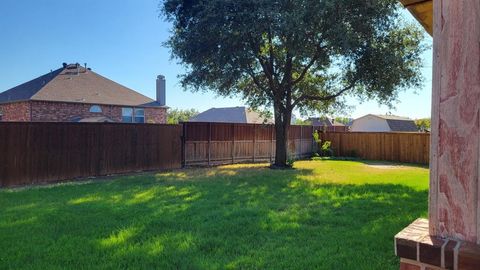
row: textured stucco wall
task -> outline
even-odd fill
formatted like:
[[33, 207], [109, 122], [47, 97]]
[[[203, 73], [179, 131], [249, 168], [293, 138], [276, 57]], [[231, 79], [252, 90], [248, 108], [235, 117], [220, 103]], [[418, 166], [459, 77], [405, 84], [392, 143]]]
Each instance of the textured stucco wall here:
[[479, 165], [480, 145], [479, 140], [480, 110], [480, 1], [466, 1], [436, 0], [434, 4], [434, 67], [432, 111], [430, 198], [430, 234], [480, 243], [480, 202]]

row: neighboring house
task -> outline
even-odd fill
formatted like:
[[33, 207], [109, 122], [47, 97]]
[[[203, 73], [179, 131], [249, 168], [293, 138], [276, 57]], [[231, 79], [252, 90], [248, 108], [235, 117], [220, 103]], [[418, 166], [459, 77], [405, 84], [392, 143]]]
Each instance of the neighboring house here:
[[88, 68], [75, 64], [64, 64], [63, 67], [1, 93], [0, 94], [0, 121], [61, 122], [114, 122], [137, 123], [166, 123], [167, 108], [165, 104], [165, 79], [162, 75], [157, 77], [157, 101], [99, 75]]
[[273, 120], [267, 118], [263, 116], [259, 113], [248, 108], [241, 106], [243, 107], [234, 107], [216, 108], [212, 108], [201, 113], [190, 119], [189, 122], [211, 122], [234, 123], [238, 123], [261, 124], [274, 124]]
[[321, 118], [311, 118], [309, 119], [316, 130], [322, 131], [333, 132], [347, 132], [349, 127], [341, 123], [335, 121], [335, 119], [331, 118], [323, 117], [319, 117]]
[[349, 131], [356, 132], [417, 132], [418, 130], [415, 124], [414, 120], [404, 117], [395, 116], [391, 115], [377, 115], [369, 114], [354, 120], [352, 125]]

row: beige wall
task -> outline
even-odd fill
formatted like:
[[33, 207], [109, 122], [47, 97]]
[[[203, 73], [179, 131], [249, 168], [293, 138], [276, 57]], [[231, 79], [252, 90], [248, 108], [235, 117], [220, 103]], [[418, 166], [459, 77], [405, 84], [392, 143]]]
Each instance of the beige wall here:
[[368, 115], [363, 117], [362, 117], [355, 120], [354, 121], [351, 126], [350, 131], [355, 132], [387, 132], [391, 131], [389, 126], [386, 120], [374, 116]]

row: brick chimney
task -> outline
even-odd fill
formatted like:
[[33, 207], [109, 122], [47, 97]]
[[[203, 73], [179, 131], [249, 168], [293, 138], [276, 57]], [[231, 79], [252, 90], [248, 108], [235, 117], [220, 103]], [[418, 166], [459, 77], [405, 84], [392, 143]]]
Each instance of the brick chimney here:
[[157, 76], [156, 85], [156, 99], [158, 103], [162, 106], [165, 106], [166, 104], [166, 83], [165, 76], [161, 75], [159, 75]]

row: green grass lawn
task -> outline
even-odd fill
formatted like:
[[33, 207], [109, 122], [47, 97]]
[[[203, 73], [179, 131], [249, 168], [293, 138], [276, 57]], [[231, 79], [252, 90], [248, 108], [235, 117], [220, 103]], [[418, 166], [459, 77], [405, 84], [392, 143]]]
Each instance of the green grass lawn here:
[[363, 162], [323, 160], [296, 162], [294, 170], [281, 171], [268, 169], [263, 165], [241, 165], [204, 169], [188, 169], [166, 173], [119, 177], [114, 179], [28, 188], [0, 190], [0, 269], [394, 269], [398, 269], [398, 260], [394, 255], [393, 236], [415, 219], [427, 214], [428, 172], [427, 168], [406, 166], [379, 168]]

